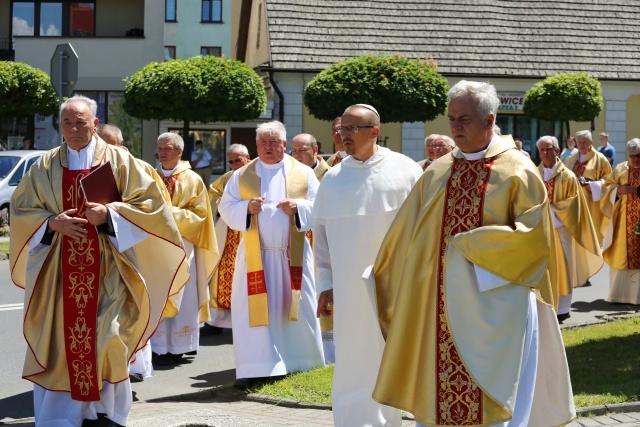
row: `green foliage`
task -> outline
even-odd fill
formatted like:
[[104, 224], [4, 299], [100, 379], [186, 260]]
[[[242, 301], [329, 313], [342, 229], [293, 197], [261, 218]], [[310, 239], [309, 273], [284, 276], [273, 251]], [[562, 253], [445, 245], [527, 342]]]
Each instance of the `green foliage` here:
[[525, 93], [524, 113], [531, 117], [543, 120], [557, 120], [565, 122], [572, 121], [589, 121], [594, 119], [601, 113], [604, 103], [600, 82], [586, 73], [562, 73], [547, 78], [541, 82], [537, 83]]
[[242, 62], [213, 56], [197, 56], [186, 60], [176, 59], [167, 62], [150, 63], [126, 80], [123, 108], [128, 114], [143, 119], [208, 122], [217, 121], [242, 121], [258, 118], [266, 110], [266, 95], [262, 81], [255, 71]]
[[9, 117], [24, 117], [39, 114], [47, 116], [57, 113], [58, 105], [58, 98], [47, 74], [41, 70], [20, 62], [6, 61], [0, 61], [0, 116]]
[[413, 59], [398, 56], [382, 55], [378, 56], [364, 55], [337, 62], [321, 72], [309, 83], [304, 92], [304, 101], [312, 115], [321, 120], [332, 120], [343, 113], [348, 106], [359, 103], [371, 104], [379, 111], [382, 122], [414, 122], [429, 121], [444, 113], [447, 103], [448, 84], [446, 79], [437, 72], [433, 61]]

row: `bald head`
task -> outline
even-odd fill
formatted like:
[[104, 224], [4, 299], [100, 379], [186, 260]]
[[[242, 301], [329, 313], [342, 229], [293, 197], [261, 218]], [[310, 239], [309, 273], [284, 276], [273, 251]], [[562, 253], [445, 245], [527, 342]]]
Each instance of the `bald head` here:
[[304, 133], [295, 136], [292, 141], [292, 147], [291, 154], [295, 159], [308, 166], [313, 168], [317, 161], [316, 157], [318, 152], [318, 147], [316, 138], [310, 134]]
[[123, 136], [121, 130], [117, 126], [109, 124], [103, 124], [98, 127], [97, 132], [98, 136], [102, 139], [108, 144], [120, 147], [123, 146], [124, 142]]

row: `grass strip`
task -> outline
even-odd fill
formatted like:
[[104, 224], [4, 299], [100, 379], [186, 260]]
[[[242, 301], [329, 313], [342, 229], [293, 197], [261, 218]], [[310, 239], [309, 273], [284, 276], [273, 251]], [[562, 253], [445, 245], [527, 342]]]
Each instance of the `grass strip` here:
[[[582, 407], [640, 401], [640, 317], [634, 316], [595, 325], [563, 329], [562, 334], [565, 344], [570, 371], [576, 407]], [[252, 392], [278, 399], [289, 399], [311, 403], [331, 404], [331, 385], [333, 374], [333, 365], [307, 372], [295, 373], [287, 376], [282, 380], [257, 386]]]

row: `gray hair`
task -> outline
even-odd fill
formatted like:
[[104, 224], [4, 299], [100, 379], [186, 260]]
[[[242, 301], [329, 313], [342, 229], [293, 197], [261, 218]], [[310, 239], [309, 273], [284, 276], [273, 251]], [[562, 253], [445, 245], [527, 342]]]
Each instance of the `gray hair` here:
[[280, 141], [286, 141], [286, 130], [284, 124], [278, 121], [272, 121], [270, 122], [259, 124], [256, 130], [256, 142], [260, 137], [261, 135], [266, 133], [271, 134], [275, 134]]
[[89, 109], [91, 113], [91, 118], [93, 119], [97, 117], [97, 103], [92, 99], [82, 95], [76, 94], [75, 95], [63, 102], [60, 106], [59, 113], [59, 117], [61, 117], [63, 110], [70, 104], [76, 102], [83, 102]]
[[493, 114], [494, 125], [500, 103], [495, 87], [491, 84], [486, 82], [480, 82], [461, 80], [450, 89], [448, 93], [449, 102], [454, 99], [469, 95], [478, 101], [478, 108], [480, 113], [483, 118], [486, 118], [489, 114]]
[[178, 134], [173, 132], [165, 132], [158, 136], [158, 137], [157, 141], [166, 140], [173, 142], [175, 147], [181, 150], [184, 150], [184, 141], [182, 137]]
[[640, 138], [633, 138], [626, 143], [626, 149], [629, 154], [636, 154], [640, 152]]
[[543, 136], [538, 139], [536, 143], [536, 147], [539, 148], [540, 148], [540, 144], [545, 140], [551, 140], [552, 143], [554, 148], [557, 150], [559, 149], [559, 146], [557, 138], [554, 136], [550, 136], [546, 135], [548, 136]]
[[450, 137], [446, 135], [439, 135], [439, 137], [435, 140], [442, 139], [445, 144], [446, 145], [452, 147], [456, 147], [455, 141]]
[[582, 136], [586, 137], [589, 141], [593, 142], [592, 135], [592, 133], [588, 130], [581, 130], [576, 133], [576, 143], [578, 138], [578, 137]]
[[237, 144], [231, 144], [228, 148], [226, 152], [227, 154], [236, 153], [237, 153], [243, 156], [248, 156], [249, 154], [247, 147], [245, 145], [235, 143]]

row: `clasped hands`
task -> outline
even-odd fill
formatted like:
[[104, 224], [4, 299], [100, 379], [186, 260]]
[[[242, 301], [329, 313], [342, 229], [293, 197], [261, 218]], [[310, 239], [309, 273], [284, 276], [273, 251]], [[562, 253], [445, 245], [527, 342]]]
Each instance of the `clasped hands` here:
[[85, 226], [88, 223], [94, 226], [98, 226], [107, 222], [107, 206], [97, 203], [85, 202], [85, 218], [71, 216], [77, 213], [78, 209], [70, 209], [63, 212], [50, 218], [48, 222], [48, 229], [69, 237], [75, 240], [79, 240], [85, 237], [87, 233]]
[[[295, 215], [297, 212], [297, 204], [295, 199], [283, 199], [277, 204], [276, 208], [281, 209], [286, 215], [291, 216]], [[261, 212], [265, 197], [255, 197], [250, 199], [248, 205], [247, 210], [249, 214], [256, 214]]]

